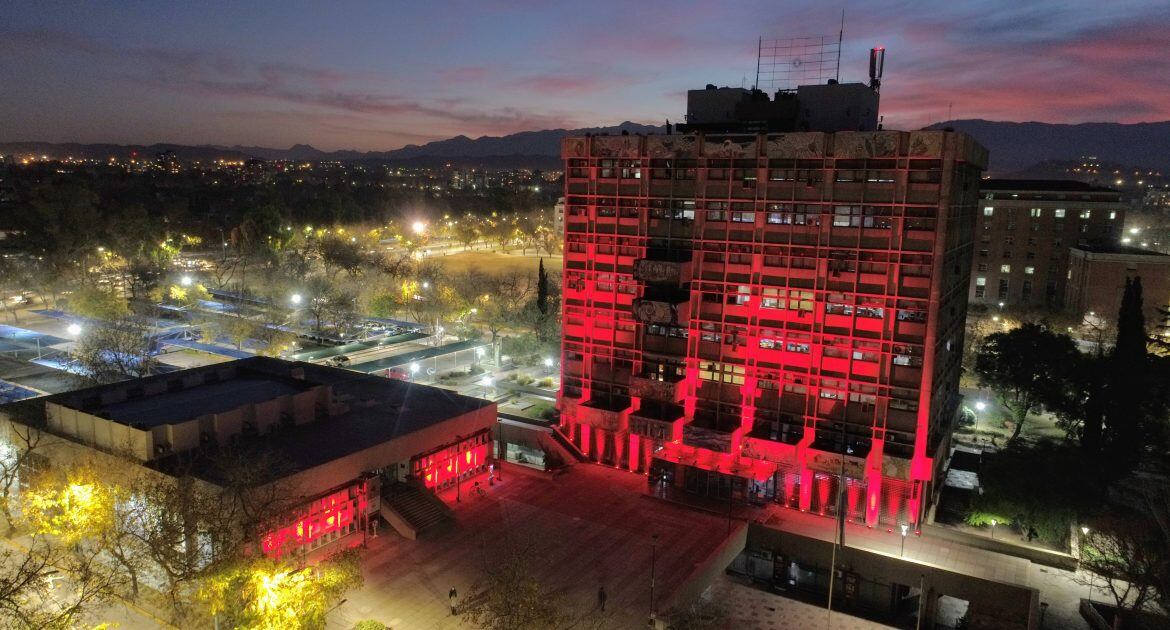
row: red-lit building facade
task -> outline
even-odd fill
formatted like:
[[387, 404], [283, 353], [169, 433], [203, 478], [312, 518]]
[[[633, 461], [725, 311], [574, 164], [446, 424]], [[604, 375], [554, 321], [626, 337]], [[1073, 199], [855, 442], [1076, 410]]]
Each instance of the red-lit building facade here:
[[729, 500], [772, 501], [803, 510], [834, 514], [839, 483], [848, 517], [868, 524], [918, 522], [933, 494], [959, 401], [958, 382], [980, 177], [987, 152], [965, 134], [950, 132], [844, 131], [746, 135], [583, 136], [563, 141], [566, 181], [561, 429], [590, 459], [650, 475], [653, 482]]
[[[394, 507], [382, 499], [383, 487], [403, 482], [434, 493], [486, 472], [492, 461], [492, 429], [496, 423], [495, 403], [428, 386], [321, 365], [255, 357], [68, 392], [28, 401], [44, 414], [43, 425], [47, 434], [62, 438], [43, 454], [58, 463], [117, 453], [119, 465], [134, 467], [133, 474], [189, 475], [211, 493], [224, 484], [214, 453], [230, 445], [272, 462], [279, 472], [268, 482], [280, 492], [279, 507], [252, 528], [259, 551], [273, 557], [300, 556], [360, 544], [372, 530], [371, 524]], [[4, 422], [0, 423], [0, 447], [5, 442]], [[6, 408], [0, 406], [0, 421], [6, 420]]]

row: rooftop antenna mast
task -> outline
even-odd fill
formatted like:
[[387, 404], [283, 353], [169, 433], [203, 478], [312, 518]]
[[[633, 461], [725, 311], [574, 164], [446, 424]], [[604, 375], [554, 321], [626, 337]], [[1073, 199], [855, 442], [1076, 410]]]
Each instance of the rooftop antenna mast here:
[[843, 32], [845, 16], [845, 10], [842, 9], [837, 51], [836, 70], [836, 80], [840, 82], [840, 72], [841, 50], [843, 42]]
[[753, 90], [758, 89], [759, 85], [760, 68], [761, 64], [762, 52], [762, 36], [760, 36], [758, 40], [757, 67], [756, 72], [756, 76], [755, 81], [753, 85]]

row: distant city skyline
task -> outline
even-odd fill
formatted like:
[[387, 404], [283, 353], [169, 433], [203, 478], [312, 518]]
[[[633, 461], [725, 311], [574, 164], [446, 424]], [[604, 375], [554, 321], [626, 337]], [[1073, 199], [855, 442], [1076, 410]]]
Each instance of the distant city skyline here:
[[[654, 124], [682, 120], [686, 90], [709, 84], [750, 86], [754, 77], [757, 37], [836, 36], [841, 7], [803, 1], [788, 3], [533, 3], [360, 3], [202, 4], [9, 2], [0, 6], [0, 75], [5, 77], [0, 107], [0, 141], [220, 144], [284, 147], [303, 142], [322, 149], [386, 150], [456, 136], [503, 135], [519, 131], [613, 125], [626, 120]], [[1170, 6], [1163, 2], [1127, 0], [1111, 3], [1107, 12], [1091, 2], [1004, 2], [985, 0], [944, 8], [928, 2], [847, 3], [842, 81], [865, 80], [867, 49], [878, 44], [889, 49], [881, 98], [886, 127], [909, 129], [951, 118], [1057, 122], [1138, 122], [1170, 119], [1170, 87], [1158, 78], [1170, 75], [1165, 33], [1170, 31]]]

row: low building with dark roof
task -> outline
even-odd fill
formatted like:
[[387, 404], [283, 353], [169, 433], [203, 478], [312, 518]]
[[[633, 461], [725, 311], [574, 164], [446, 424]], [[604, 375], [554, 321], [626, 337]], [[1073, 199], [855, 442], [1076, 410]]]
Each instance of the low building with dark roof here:
[[492, 460], [491, 431], [497, 419], [495, 403], [430, 386], [309, 363], [255, 357], [47, 396], [23, 403], [18, 416], [84, 451], [112, 454], [163, 474], [191, 476], [215, 487], [228, 483], [217, 454], [227, 451], [273, 463], [269, 482], [294, 493], [304, 506], [285, 515], [273, 515], [271, 530], [261, 536], [264, 551], [277, 556], [295, 549], [313, 550], [365, 533], [373, 516], [380, 511], [380, 487], [409, 480], [419, 489], [437, 490], [487, 470]]

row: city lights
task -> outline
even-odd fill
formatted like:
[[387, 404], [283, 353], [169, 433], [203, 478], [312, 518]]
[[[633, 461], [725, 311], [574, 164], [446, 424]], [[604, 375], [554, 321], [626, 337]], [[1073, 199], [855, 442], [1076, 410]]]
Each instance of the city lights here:
[[76, 337], [82, 333], [83, 329], [81, 325], [76, 323], [72, 323], [67, 326], [67, 332], [72, 336]]

